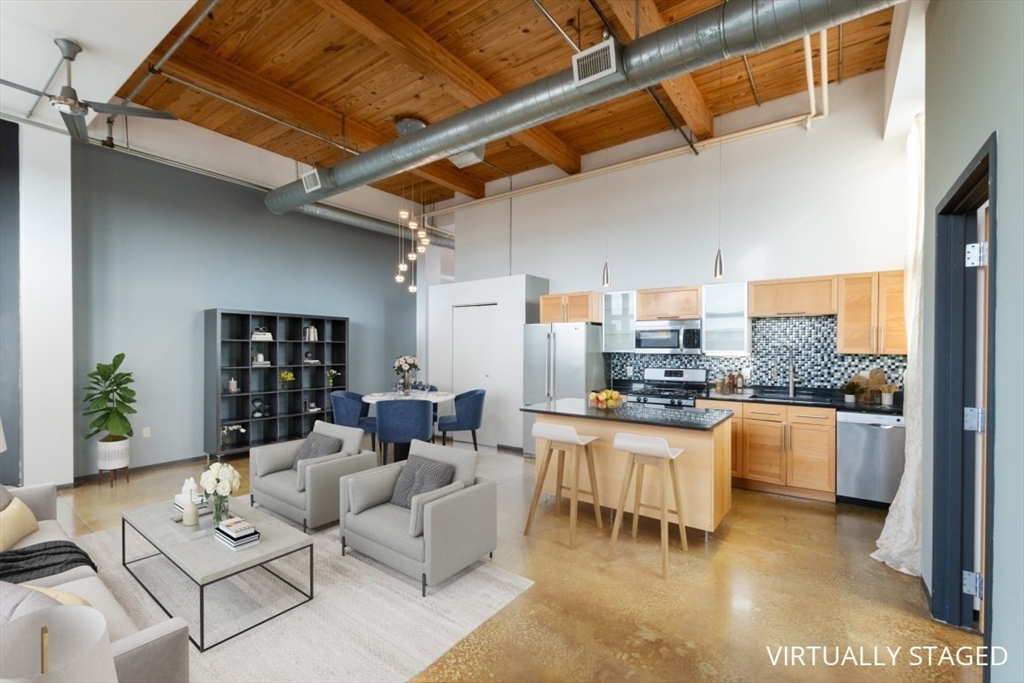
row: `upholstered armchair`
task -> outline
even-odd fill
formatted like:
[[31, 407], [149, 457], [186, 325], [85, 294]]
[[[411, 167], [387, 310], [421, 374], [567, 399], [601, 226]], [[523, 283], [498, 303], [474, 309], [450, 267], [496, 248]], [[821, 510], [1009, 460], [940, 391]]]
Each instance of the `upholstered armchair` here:
[[268, 445], [250, 449], [250, 499], [297, 523], [302, 523], [304, 531], [338, 520], [339, 507], [338, 494], [338, 482], [341, 477], [375, 467], [377, 455], [372, 451], [360, 451], [364, 430], [316, 421], [313, 433], [342, 440], [339, 452], [296, 460], [296, 456], [306, 439]]
[[437, 429], [442, 433], [442, 445], [445, 445], [447, 432], [466, 431], [471, 431], [474, 450], [478, 450], [476, 430], [481, 428], [484, 402], [486, 391], [481, 389], [467, 391], [456, 396], [454, 400], [455, 408], [455, 416], [440, 416], [437, 420]]
[[[340, 532], [343, 555], [347, 546], [411, 577], [420, 579], [423, 597], [428, 585], [434, 587], [495, 550], [497, 541], [497, 482], [476, 477], [478, 454], [473, 451], [435, 445], [415, 439], [410, 445], [410, 461], [402, 461], [343, 477], [339, 480]], [[415, 494], [415, 489], [408, 491], [410, 507], [406, 508], [392, 502], [404, 468], [416, 465], [413, 456], [454, 467], [451, 483], [427, 492]]]

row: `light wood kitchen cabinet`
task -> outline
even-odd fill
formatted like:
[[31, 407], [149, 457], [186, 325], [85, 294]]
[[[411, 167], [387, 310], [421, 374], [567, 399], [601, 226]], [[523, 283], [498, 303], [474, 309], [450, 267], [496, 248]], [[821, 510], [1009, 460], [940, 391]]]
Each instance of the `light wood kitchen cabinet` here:
[[787, 411], [788, 425], [788, 432], [786, 440], [787, 462], [786, 486], [835, 493], [836, 436], [835, 410], [829, 409], [789, 406]]
[[903, 271], [888, 271], [868, 273], [838, 275], [837, 352], [852, 354], [907, 354], [905, 319], [903, 311]]
[[696, 286], [637, 290], [636, 294], [637, 310], [637, 320], [683, 319], [697, 319], [701, 317], [701, 286]]
[[784, 446], [786, 407], [767, 404], [744, 404], [742, 479], [781, 485], [786, 485], [787, 467]]
[[599, 292], [590, 291], [584, 292], [542, 295], [540, 299], [540, 323], [577, 322], [584, 322], [601, 323], [603, 312], [603, 295]]
[[748, 286], [748, 313], [750, 317], [769, 317], [831, 315], [836, 313], [837, 297], [835, 276], [816, 277], [750, 282]]
[[737, 402], [699, 399], [695, 403], [695, 407], [700, 408], [730, 410], [734, 412], [731, 421], [731, 440], [732, 450], [731, 473], [733, 477], [742, 477], [743, 449], [743, 403]]

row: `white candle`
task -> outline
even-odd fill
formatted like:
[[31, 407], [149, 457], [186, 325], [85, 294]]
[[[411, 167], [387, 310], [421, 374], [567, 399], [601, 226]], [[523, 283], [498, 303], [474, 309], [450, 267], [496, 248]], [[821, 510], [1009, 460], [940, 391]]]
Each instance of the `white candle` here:
[[231, 393], [238, 393], [238, 381], [233, 377], [229, 379], [228, 386], [228, 391]]

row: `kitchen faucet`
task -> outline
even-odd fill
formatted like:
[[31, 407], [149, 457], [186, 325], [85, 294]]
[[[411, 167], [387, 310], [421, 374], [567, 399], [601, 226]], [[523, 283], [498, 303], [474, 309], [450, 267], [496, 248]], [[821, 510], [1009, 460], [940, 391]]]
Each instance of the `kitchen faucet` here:
[[[785, 349], [788, 353], [788, 396], [791, 398], [795, 397], [795, 388], [796, 382], [801, 381], [795, 376], [794, 357], [794, 350], [792, 346], [784, 344], [780, 344], [773, 347], [776, 349]], [[773, 381], [778, 381], [777, 353], [772, 353], [772, 377]]]

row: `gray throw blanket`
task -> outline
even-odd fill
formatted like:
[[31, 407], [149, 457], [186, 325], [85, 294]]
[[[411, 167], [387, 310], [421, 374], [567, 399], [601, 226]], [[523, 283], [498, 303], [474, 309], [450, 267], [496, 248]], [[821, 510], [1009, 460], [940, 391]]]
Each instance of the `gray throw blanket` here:
[[96, 566], [87, 553], [72, 542], [60, 540], [44, 542], [0, 553], [0, 580], [12, 583], [20, 583], [58, 574], [78, 566], [90, 566], [95, 572]]

